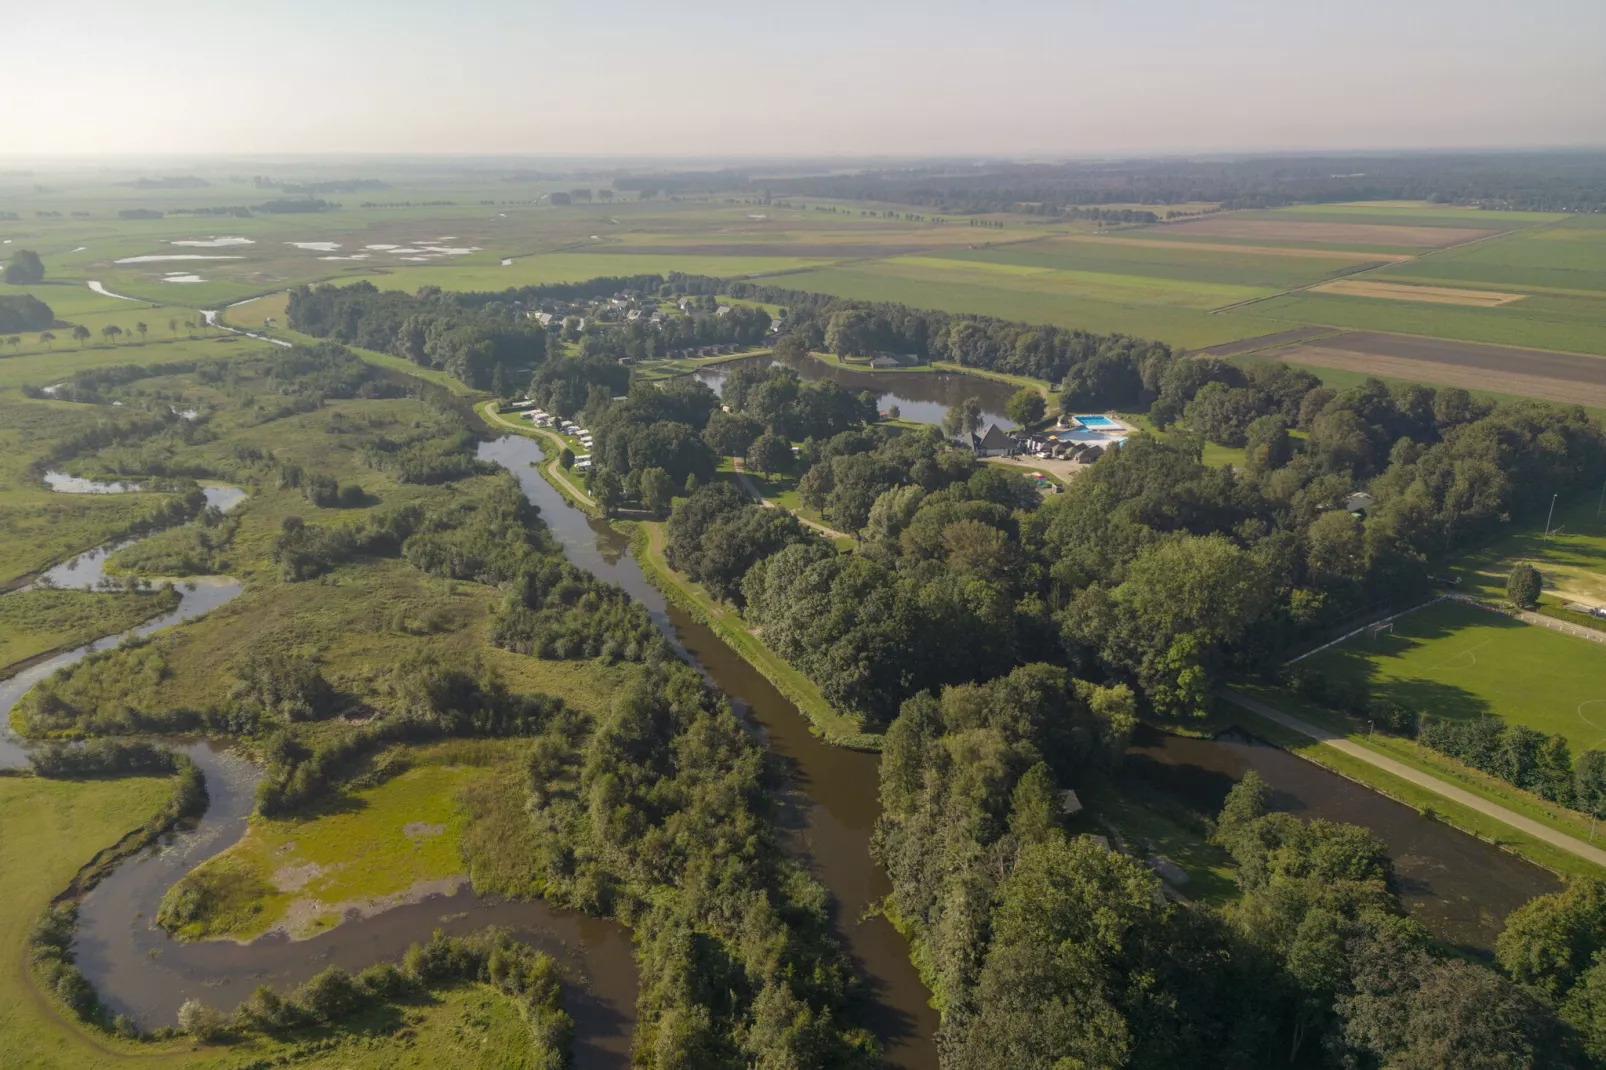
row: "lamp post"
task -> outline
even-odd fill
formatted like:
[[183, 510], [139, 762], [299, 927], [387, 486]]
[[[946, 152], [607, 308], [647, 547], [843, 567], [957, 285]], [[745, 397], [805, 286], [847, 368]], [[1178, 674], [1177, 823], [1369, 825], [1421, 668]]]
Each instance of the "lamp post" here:
[[1550, 528], [1553, 518], [1554, 510], [1556, 502], [1559, 497], [1559, 493], [1553, 495], [1552, 501], [1547, 518], [1547, 522], [1545, 532], [1545, 538], [1548, 538]]

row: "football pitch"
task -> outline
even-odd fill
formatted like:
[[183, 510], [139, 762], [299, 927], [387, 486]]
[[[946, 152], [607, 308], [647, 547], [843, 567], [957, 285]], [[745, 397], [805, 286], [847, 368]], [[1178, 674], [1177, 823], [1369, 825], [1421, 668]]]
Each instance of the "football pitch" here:
[[1396, 700], [1413, 710], [1434, 716], [1461, 719], [1490, 715], [1567, 738], [1575, 754], [1587, 749], [1606, 747], [1606, 646], [1460, 603], [1443, 602], [1397, 619], [1392, 633], [1372, 638], [1365, 632], [1304, 662], [1333, 679], [1365, 682], [1375, 696]]

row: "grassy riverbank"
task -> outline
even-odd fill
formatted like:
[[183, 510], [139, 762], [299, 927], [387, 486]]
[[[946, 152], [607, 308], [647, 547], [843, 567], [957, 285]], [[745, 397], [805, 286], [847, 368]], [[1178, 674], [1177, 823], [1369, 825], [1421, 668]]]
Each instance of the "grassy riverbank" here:
[[[1241, 708], [1232, 707], [1231, 719], [1262, 738], [1479, 838], [1495, 844], [1558, 874], [1606, 879], [1606, 870], [1497, 820]], [[1440, 779], [1527, 818], [1581, 839], [1602, 838], [1606, 830], [1592, 830], [1590, 819], [1450, 761], [1407, 739], [1368, 733], [1339, 715], [1308, 703], [1278, 688], [1235, 685], [1240, 691], [1347, 739]]]
[[377, 785], [346, 793], [309, 812], [281, 818], [253, 817], [243, 839], [190, 873], [165, 895], [160, 920], [181, 938], [248, 940], [276, 928], [294, 939], [308, 938], [341, 923], [350, 910], [367, 913], [444, 888], [466, 872], [460, 845], [467, 817], [458, 795], [472, 781], [485, 777], [490, 766], [515, 755], [520, 746], [504, 741], [479, 741], [417, 748], [395, 748], [377, 761], [399, 771]]
[[703, 622], [765, 677], [806, 716], [814, 733], [832, 744], [866, 750], [880, 750], [881, 736], [865, 732], [857, 721], [834, 710], [820, 692], [818, 686], [767, 647], [732, 608], [713, 600], [702, 587], [672, 568], [664, 555], [662, 523], [632, 522], [632, 549], [647, 578], [676, 604]]
[[175, 608], [181, 599], [177, 592], [169, 588], [143, 593], [109, 593], [53, 589], [39, 589], [12, 593], [0, 598], [0, 677], [8, 676], [10, 667], [55, 651], [76, 648], [103, 636], [116, 634]]

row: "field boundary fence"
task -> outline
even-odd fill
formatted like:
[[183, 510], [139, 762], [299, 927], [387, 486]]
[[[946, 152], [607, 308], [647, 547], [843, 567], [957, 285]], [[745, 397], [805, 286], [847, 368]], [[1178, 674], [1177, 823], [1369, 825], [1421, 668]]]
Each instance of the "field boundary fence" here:
[[1606, 645], [1606, 633], [1561, 621], [1539, 614], [1486, 602], [1467, 595], [1459, 595], [1451, 594], [1448, 598], [1492, 612], [1515, 618], [1527, 623], [1541, 625], [1556, 631]]
[[1367, 621], [1335, 638], [1289, 660], [1287, 664], [1292, 665], [1345, 642], [1381, 624], [1392, 623], [1400, 618], [1455, 596], [1447, 595], [1440, 595], [1429, 600], [1397, 612]]

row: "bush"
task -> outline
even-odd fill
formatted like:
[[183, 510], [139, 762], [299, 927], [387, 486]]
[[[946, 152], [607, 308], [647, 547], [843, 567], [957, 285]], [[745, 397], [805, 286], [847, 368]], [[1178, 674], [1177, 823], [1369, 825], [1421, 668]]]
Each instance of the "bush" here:
[[182, 1005], [178, 1013], [178, 1023], [181, 1029], [203, 1042], [209, 1042], [218, 1038], [224, 1030], [225, 1024], [224, 1017], [220, 1012], [196, 999], [192, 998]]
[[347, 971], [337, 966], [330, 966], [306, 982], [297, 994], [295, 1000], [313, 1020], [327, 1024], [354, 1012], [365, 1000], [366, 994]]
[[1541, 575], [1533, 565], [1524, 562], [1514, 566], [1509, 574], [1506, 588], [1507, 598], [1515, 605], [1526, 608], [1531, 607], [1538, 603], [1542, 587]]

